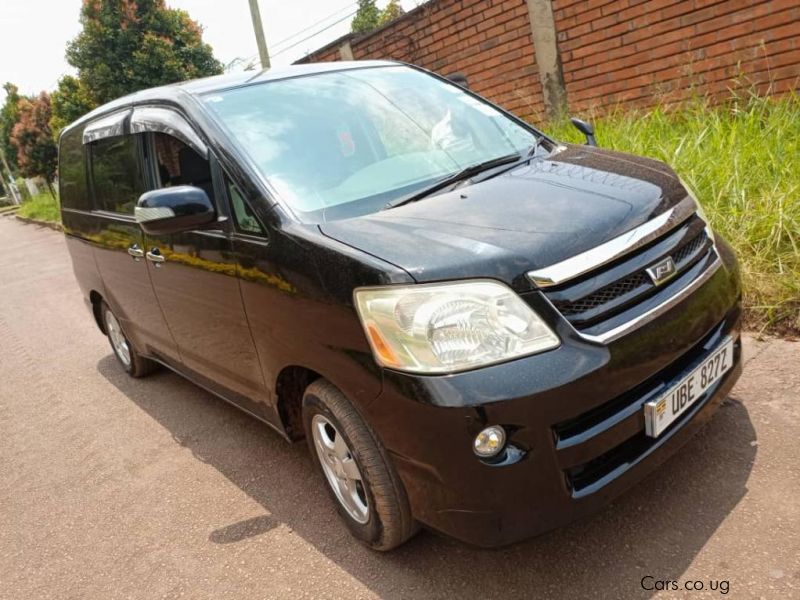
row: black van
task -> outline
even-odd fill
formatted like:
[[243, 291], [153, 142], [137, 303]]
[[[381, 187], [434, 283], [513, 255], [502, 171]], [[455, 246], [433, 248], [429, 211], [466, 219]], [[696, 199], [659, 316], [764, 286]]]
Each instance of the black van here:
[[696, 200], [667, 165], [594, 147], [560, 144], [468, 90], [415, 67], [385, 61], [310, 65], [223, 76], [139, 92], [101, 107], [64, 130], [60, 143], [60, 183], [63, 225], [76, 276], [100, 330], [107, 335], [120, 365], [136, 378], [163, 364], [270, 425], [289, 441], [305, 438], [340, 513], [355, 536], [379, 551], [396, 547], [423, 525], [476, 545], [508, 544], [590, 513], [633, 485], [685, 442], [718, 406], [741, 373], [740, 282], [736, 259], [727, 243], [711, 230]]

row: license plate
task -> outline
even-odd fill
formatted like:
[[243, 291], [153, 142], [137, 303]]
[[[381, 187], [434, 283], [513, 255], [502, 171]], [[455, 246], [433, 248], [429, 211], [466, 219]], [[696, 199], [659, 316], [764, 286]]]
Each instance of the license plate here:
[[733, 366], [733, 340], [729, 337], [725, 342], [706, 357], [701, 364], [659, 398], [645, 403], [644, 407], [646, 434], [651, 437], [658, 437], [673, 422], [682, 414], [688, 410], [704, 393], [708, 389], [716, 383]]

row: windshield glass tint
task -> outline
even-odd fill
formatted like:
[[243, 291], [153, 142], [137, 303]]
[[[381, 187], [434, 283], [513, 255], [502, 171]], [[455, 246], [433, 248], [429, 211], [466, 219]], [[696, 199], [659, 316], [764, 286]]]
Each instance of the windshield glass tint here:
[[408, 67], [394, 66], [340, 71], [258, 84], [206, 95], [203, 101], [248, 154], [277, 193], [305, 220], [315, 222], [351, 217], [379, 210], [392, 200], [420, 191], [442, 178], [475, 164], [516, 152], [523, 153], [536, 139], [534, 134], [485, 103], [469, 95], [460, 88]]

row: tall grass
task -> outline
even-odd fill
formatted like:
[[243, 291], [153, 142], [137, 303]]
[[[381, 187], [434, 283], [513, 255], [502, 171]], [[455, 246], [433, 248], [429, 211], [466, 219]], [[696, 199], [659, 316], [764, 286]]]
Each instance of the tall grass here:
[[[697, 194], [717, 232], [725, 237], [736, 248], [742, 267], [745, 292], [744, 300], [748, 323], [751, 327], [779, 332], [800, 332], [800, 96], [793, 94], [776, 100], [750, 94], [732, 97], [728, 104], [712, 107], [699, 99], [671, 112], [658, 108], [645, 112], [616, 111], [594, 121], [599, 145], [621, 151], [655, 158], [669, 163]], [[583, 136], [566, 120], [544, 128], [557, 139], [583, 143]]]
[[48, 191], [43, 191], [27, 200], [23, 201], [17, 213], [20, 216], [41, 221], [60, 222], [60, 210], [58, 200], [52, 196]]

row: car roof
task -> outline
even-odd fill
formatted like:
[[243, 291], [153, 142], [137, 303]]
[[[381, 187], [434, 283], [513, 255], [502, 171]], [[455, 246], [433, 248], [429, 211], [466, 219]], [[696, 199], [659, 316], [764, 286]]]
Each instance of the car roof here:
[[63, 133], [107, 113], [137, 104], [162, 101], [180, 103], [182, 94], [197, 95], [251, 84], [344, 70], [397, 65], [402, 63], [391, 61], [370, 60], [372, 61], [341, 61], [321, 63], [312, 63], [271, 68], [258, 71], [249, 71], [225, 74], [187, 81], [146, 89], [121, 97], [96, 108], [65, 128]]
[[248, 71], [209, 77], [173, 84], [192, 94], [201, 94], [252, 83], [257, 83], [342, 70], [370, 67], [387, 66], [400, 64], [392, 61], [373, 60], [375, 61], [341, 61], [317, 63], [311, 63], [270, 68], [259, 71]]

